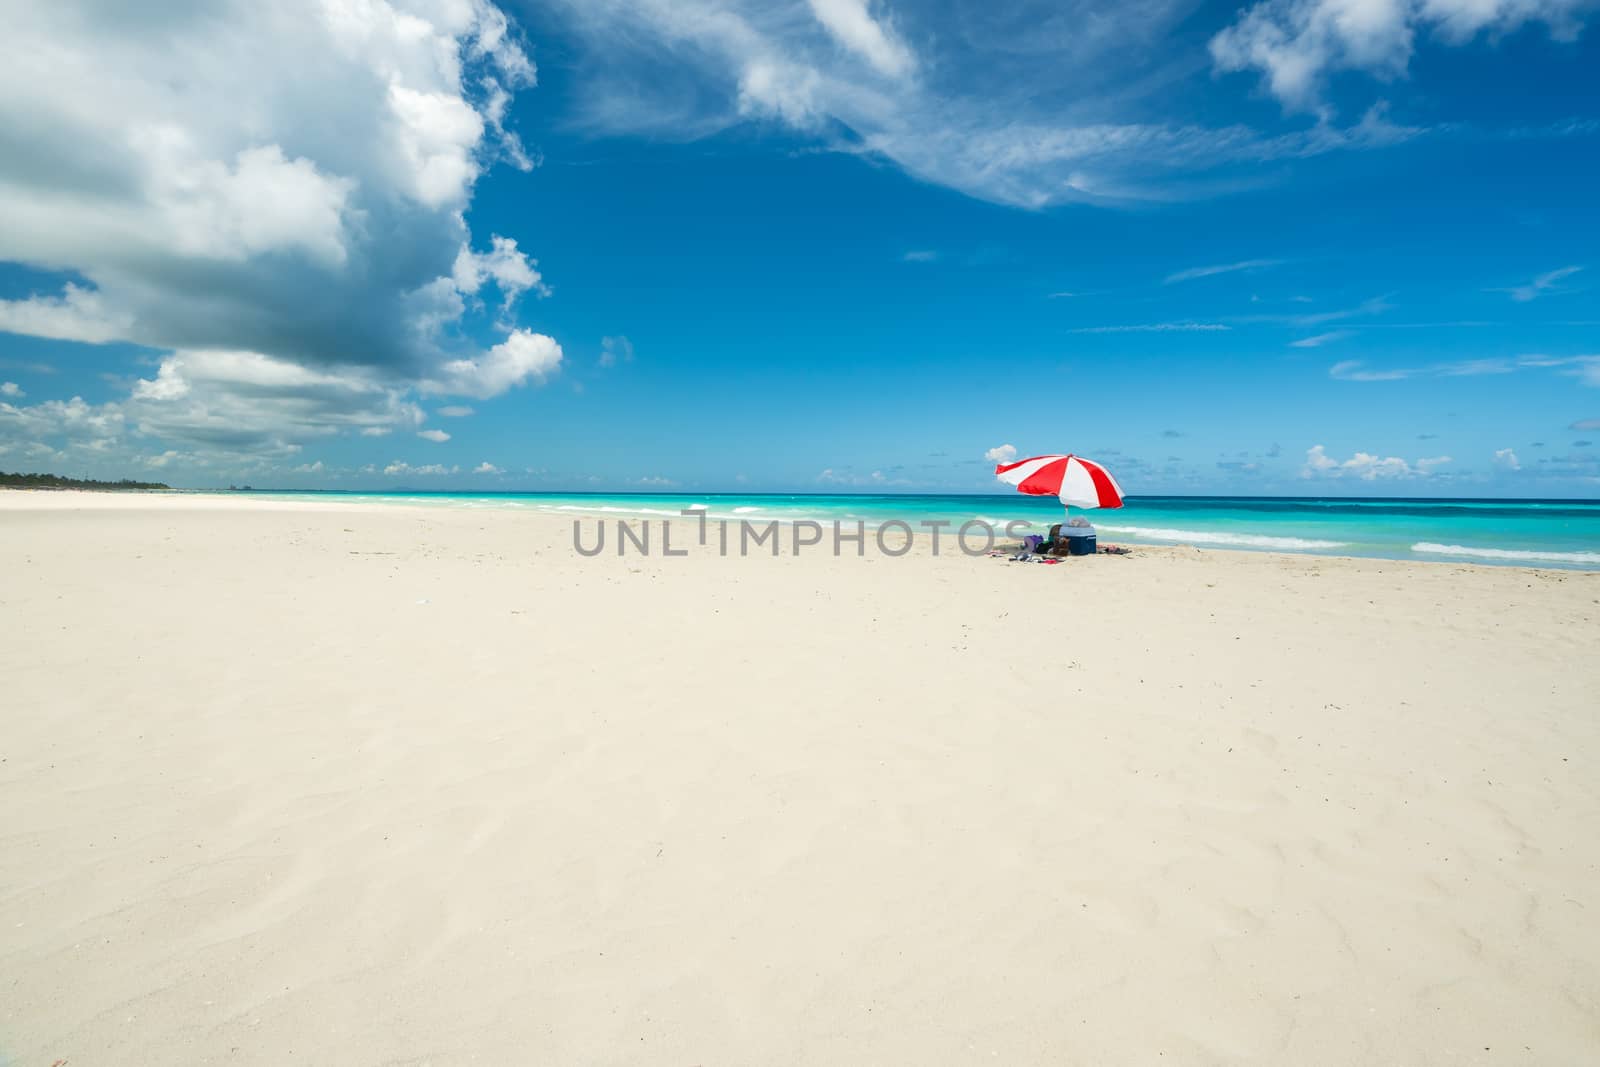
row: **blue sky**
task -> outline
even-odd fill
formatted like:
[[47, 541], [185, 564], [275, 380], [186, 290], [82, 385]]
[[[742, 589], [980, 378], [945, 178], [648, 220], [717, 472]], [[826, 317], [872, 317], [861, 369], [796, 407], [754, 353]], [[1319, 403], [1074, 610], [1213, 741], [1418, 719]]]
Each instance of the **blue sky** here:
[[1600, 206], [1600, 58], [1591, 5], [1555, 0], [1267, 0], [1258, 4], [685, 0], [391, 0], [359, 5], [226, 5], [205, 19], [180, 2], [125, 13], [72, 2], [29, 13], [0, 51], [0, 252], [0, 468], [159, 478], [176, 484], [351, 488], [985, 491], [994, 488], [989, 456], [1072, 450], [1103, 460], [1131, 492], [1600, 496]]

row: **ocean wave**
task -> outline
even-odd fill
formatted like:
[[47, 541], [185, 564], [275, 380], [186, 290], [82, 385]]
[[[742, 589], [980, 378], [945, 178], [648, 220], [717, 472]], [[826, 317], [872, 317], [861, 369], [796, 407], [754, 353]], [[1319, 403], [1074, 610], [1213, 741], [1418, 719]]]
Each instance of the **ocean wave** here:
[[1565, 563], [1596, 565], [1600, 563], [1600, 552], [1565, 552], [1534, 550], [1481, 548], [1467, 546], [1420, 542], [1411, 546], [1411, 551], [1417, 553], [1512, 561]]
[[747, 514], [760, 512], [762, 508], [755, 506], [743, 506], [732, 508], [732, 514]]
[[619, 507], [604, 505], [545, 505], [539, 509], [560, 512], [597, 513], [633, 515], [657, 515], [671, 517], [681, 517], [681, 511], [641, 507]]
[[1129, 535], [1152, 540], [1223, 546], [1294, 550], [1339, 548], [1348, 546], [1348, 542], [1213, 531], [1199, 531], [1150, 527], [1096, 524], [1096, 530]]

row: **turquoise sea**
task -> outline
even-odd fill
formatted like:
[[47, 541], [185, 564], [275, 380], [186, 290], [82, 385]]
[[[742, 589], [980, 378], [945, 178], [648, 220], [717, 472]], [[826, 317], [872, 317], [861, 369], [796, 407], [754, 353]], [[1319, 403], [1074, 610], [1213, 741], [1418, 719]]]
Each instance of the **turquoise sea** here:
[[[1600, 569], [1600, 501], [1206, 497], [1138, 497], [1115, 511], [1077, 512], [1095, 523], [1102, 543], [1189, 544], [1201, 547], [1405, 559]], [[864, 521], [870, 526], [897, 519], [911, 525], [940, 519], [955, 525], [981, 518], [1000, 528], [1014, 519], [1032, 523], [1037, 533], [1060, 520], [1061, 508], [1055, 499], [1004, 495], [733, 494], [725, 493], [602, 494], [421, 492], [357, 492], [253, 493], [258, 496], [372, 501], [445, 507], [525, 509], [577, 516], [678, 516], [684, 509], [703, 508], [712, 519]]]

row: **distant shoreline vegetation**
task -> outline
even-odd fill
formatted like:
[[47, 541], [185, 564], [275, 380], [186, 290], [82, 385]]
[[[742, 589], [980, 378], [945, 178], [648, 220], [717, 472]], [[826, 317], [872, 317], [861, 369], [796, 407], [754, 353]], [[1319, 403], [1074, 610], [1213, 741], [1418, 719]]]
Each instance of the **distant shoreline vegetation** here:
[[171, 486], [156, 482], [142, 482], [129, 479], [114, 481], [69, 478], [52, 474], [28, 473], [8, 473], [0, 470], [0, 487], [9, 488], [52, 489], [129, 490], [169, 490]]

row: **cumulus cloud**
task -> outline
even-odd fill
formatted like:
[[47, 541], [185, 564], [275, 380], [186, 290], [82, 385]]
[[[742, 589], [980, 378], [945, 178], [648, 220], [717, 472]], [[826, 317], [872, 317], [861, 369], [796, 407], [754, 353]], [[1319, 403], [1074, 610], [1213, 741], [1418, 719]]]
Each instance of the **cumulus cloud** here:
[[7, 382], [0, 382], [0, 396], [15, 398], [21, 398], [27, 395], [16, 382], [5, 381]]
[[186, 447], [182, 455], [200, 458], [221, 453], [258, 458], [293, 455], [304, 442], [348, 431], [375, 435], [421, 425], [423, 413], [404, 391], [368, 367], [313, 367], [252, 352], [203, 350], [175, 352], [163, 358], [152, 376], [135, 381], [126, 399], [91, 405], [79, 397], [24, 406], [0, 404], [0, 448], [38, 441], [60, 452], [63, 459], [142, 455], [141, 438], [179, 443]]
[[1493, 462], [1496, 468], [1506, 471], [1521, 471], [1521, 462], [1512, 448], [1505, 448], [1494, 451]]
[[434, 443], [444, 443], [451, 439], [451, 435], [444, 431], [436, 429], [421, 430], [416, 433], [418, 437]]
[[[137, 433], [280, 451], [305, 438], [346, 429], [374, 433], [413, 423], [415, 390], [486, 397], [547, 376], [561, 360], [558, 344], [515, 324], [522, 298], [549, 292], [536, 264], [510, 237], [494, 235], [478, 250], [465, 220], [474, 186], [486, 165], [527, 157], [505, 124], [510, 95], [534, 85], [535, 71], [504, 14], [488, 0], [368, 0], [350, 4], [300, 0], [265, 5], [238, 0], [144, 8], [64, 0], [9, 11], [0, 58], [0, 259], [66, 279], [0, 305], [0, 330], [84, 343], [129, 342], [164, 352], [157, 375], [105, 409]], [[473, 340], [489, 329], [501, 337], [485, 351]]]
[[53, 339], [100, 343], [117, 339], [128, 331], [132, 324], [131, 316], [108, 309], [97, 291], [67, 282], [58, 295], [35, 294], [23, 299], [0, 300], [0, 331]]
[[620, 363], [631, 363], [634, 358], [634, 346], [628, 337], [619, 335], [603, 337], [599, 364], [603, 367], [610, 367]]
[[486, 475], [502, 474], [502, 469], [487, 461], [483, 461], [478, 466], [473, 469], [473, 474]]
[[1482, 32], [1505, 33], [1528, 23], [1542, 23], [1554, 39], [1568, 41], [1575, 39], [1590, 0], [1259, 0], [1209, 42], [1216, 68], [1222, 71], [1258, 71], [1265, 88], [1291, 110], [1326, 111], [1322, 96], [1329, 76], [1340, 70], [1363, 71], [1385, 81], [1405, 77], [1419, 35], [1447, 45], [1466, 44]]
[[499, 395], [514, 386], [543, 380], [558, 369], [563, 357], [561, 347], [550, 337], [519, 328], [504, 341], [477, 357], [451, 360], [439, 368], [439, 377], [426, 380], [420, 384], [424, 392], [466, 396], [482, 399]]
[[1015, 460], [1018, 452], [1015, 446], [1007, 443], [990, 449], [985, 452], [985, 459], [1000, 465], [1009, 464]]
[[1410, 462], [1400, 457], [1383, 457], [1359, 451], [1346, 460], [1339, 460], [1327, 454], [1324, 446], [1316, 445], [1308, 449], [1305, 463], [1300, 473], [1301, 478], [1336, 478], [1351, 477], [1367, 481], [1429, 477], [1440, 467], [1453, 462], [1450, 456], [1429, 457]]
[[413, 466], [403, 461], [395, 460], [383, 468], [383, 474], [388, 476], [411, 475], [440, 476], [459, 473], [459, 466], [447, 466], [440, 464], [432, 464], [417, 466]]

